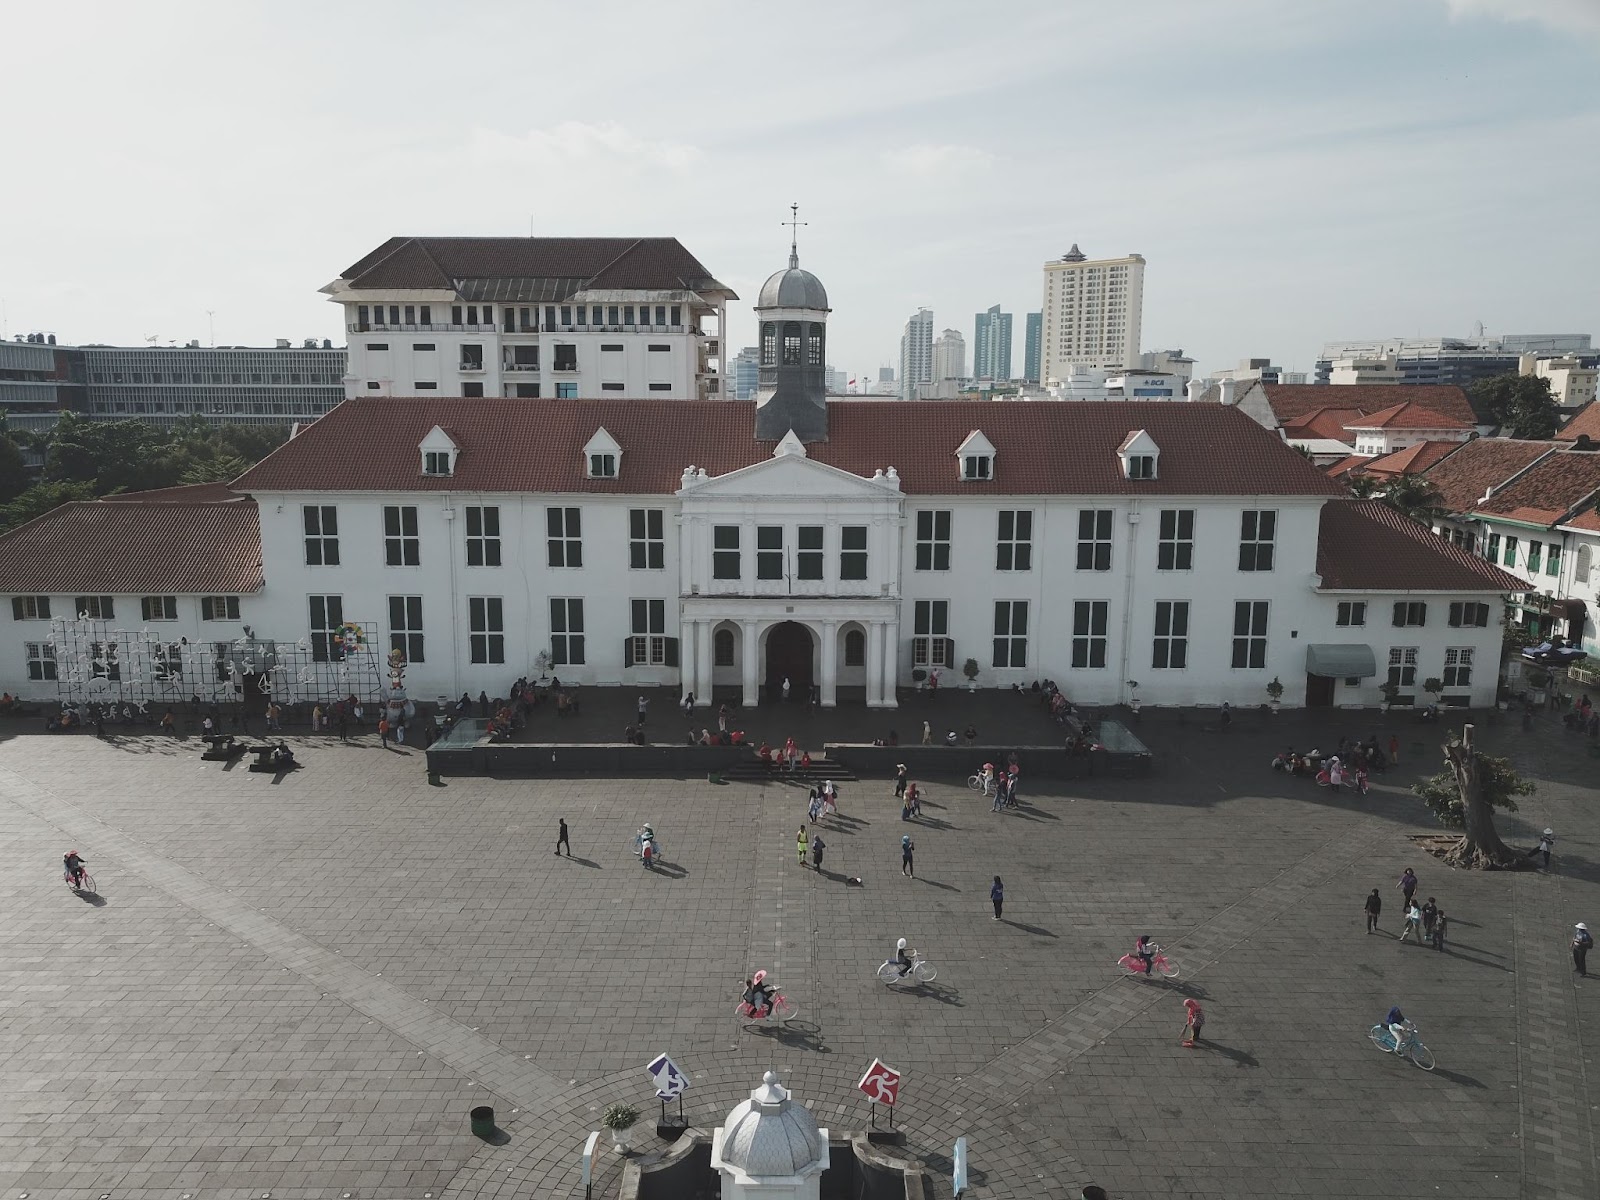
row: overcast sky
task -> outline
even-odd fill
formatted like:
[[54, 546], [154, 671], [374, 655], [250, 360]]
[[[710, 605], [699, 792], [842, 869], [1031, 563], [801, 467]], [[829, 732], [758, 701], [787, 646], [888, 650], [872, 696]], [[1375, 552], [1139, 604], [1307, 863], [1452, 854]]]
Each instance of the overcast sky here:
[[210, 308], [219, 345], [343, 335], [338, 312], [316, 289], [393, 234], [676, 236], [739, 295], [729, 330], [734, 348], [752, 340], [751, 299], [787, 255], [787, 205], [801, 203], [801, 261], [827, 284], [832, 306], [830, 360], [855, 374], [894, 361], [904, 319], [920, 305], [971, 340], [973, 314], [995, 302], [1016, 313], [1013, 370], [1021, 372], [1023, 313], [1040, 307], [1041, 264], [1077, 242], [1092, 257], [1141, 252], [1147, 259], [1143, 347], [1186, 349], [1205, 371], [1253, 354], [1306, 370], [1327, 338], [1472, 332], [1600, 332], [1600, 0], [1035, 0], [603, 3], [155, 3], [7, 5], [0, 110], [8, 117], [0, 209], [0, 292], [7, 336], [48, 329], [65, 342], [207, 339]]

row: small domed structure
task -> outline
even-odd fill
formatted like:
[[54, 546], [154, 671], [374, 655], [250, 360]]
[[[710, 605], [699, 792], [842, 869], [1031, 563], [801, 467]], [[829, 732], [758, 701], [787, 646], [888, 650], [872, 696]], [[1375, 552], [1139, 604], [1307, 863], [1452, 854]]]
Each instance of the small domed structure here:
[[816, 1197], [823, 1171], [829, 1166], [827, 1130], [820, 1129], [809, 1110], [792, 1100], [774, 1072], [768, 1071], [749, 1099], [736, 1107], [714, 1135], [710, 1165], [722, 1174], [724, 1200], [771, 1195]]
[[821, 281], [813, 274], [799, 267], [797, 249], [792, 247], [788, 268], [771, 275], [761, 287], [755, 308], [787, 308], [829, 311], [827, 293]]

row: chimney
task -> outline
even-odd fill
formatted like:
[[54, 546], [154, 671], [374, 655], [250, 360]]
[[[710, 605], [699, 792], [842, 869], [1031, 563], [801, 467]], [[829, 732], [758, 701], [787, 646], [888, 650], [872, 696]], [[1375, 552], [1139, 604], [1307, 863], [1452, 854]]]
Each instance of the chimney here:
[[1186, 383], [1186, 399], [1190, 402], [1198, 402], [1201, 398], [1205, 389], [1205, 385], [1202, 380], [1192, 379]]
[[1231, 378], [1224, 378], [1219, 382], [1220, 402], [1224, 405], [1232, 405], [1235, 401], [1235, 380]]

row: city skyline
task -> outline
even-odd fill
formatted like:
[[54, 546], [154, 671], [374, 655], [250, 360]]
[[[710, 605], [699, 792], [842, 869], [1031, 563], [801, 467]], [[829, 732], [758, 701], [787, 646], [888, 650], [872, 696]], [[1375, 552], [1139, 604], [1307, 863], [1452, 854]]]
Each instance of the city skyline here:
[[[712, 4], [701, 23], [712, 56], [782, 34], [824, 64], [804, 105], [734, 83], [717, 121], [654, 123], [639, 114], [660, 92], [649, 68], [674, 27], [669, 12], [641, 5], [617, 14], [550, 13], [545, 36], [608, 44], [607, 88], [586, 93], [580, 60], [548, 64], [552, 94], [584, 97], [531, 109], [516, 103], [515, 46], [437, 23], [432, 7], [401, 2], [378, 34], [356, 13], [290, 3], [273, 10], [180, 6], [159, 25], [119, 6], [91, 4], [69, 51], [78, 87], [56, 88], [61, 62], [29, 55], [0, 82], [0, 99], [24, 114], [52, 95], [46, 136], [90, 147], [0, 196], [0, 217], [12, 234], [0, 296], [6, 337], [47, 329], [69, 344], [189, 341], [249, 346], [343, 335], [338, 312], [316, 290], [375, 243], [402, 235], [674, 236], [737, 292], [725, 338], [736, 348], [754, 341], [753, 292], [787, 255], [786, 207], [800, 202], [800, 260], [827, 283], [834, 305], [831, 357], [856, 366], [889, 363], [906, 314], [922, 306], [957, 322], [992, 302], [1015, 315], [1040, 310], [1039, 268], [1077, 242], [1094, 257], [1139, 252], [1150, 261], [1142, 348], [1185, 345], [1202, 372], [1266, 353], [1287, 369], [1309, 370], [1327, 340], [1469, 332], [1597, 331], [1600, 249], [1585, 212], [1600, 175], [1590, 156], [1566, 154], [1559, 188], [1542, 172], [1487, 169], [1521, 160], [1526, 144], [1581, 147], [1600, 133], [1600, 100], [1588, 84], [1600, 53], [1600, 7], [1566, 0], [1366, 0], [1317, 8], [1226, 0], [1201, 12], [1171, 1], [1132, 14], [1083, 3], [1030, 4], [955, 53], [931, 19], [907, 30], [888, 13], [825, 2], [802, 28], [731, 3]], [[352, 104], [341, 80], [353, 50], [470, 56], [481, 68], [470, 107]], [[1117, 49], [1147, 34], [1153, 21], [1190, 59], [1245, 57], [1251, 67], [1197, 85], [1185, 72], [1158, 73], [1091, 127], [1063, 131], [1046, 114], [1080, 106], [1116, 77]], [[1113, 202], [1071, 191], [1077, 163], [1151, 142], [1166, 148], [1139, 160], [1149, 182]], [[1560, 230], [1561, 269], [1532, 256], [1485, 253], [1522, 230]], [[872, 73], [830, 62], [838, 37], [887, 50]], [[50, 10], [13, 13], [9, 28], [23, 41], [51, 36]], [[338, 203], [337, 193], [403, 178], [381, 204]], [[1001, 95], [1017, 116], [999, 136], [985, 115]], [[974, 54], [1007, 65], [991, 75], [953, 69]], [[772, 182], [729, 194], [715, 182], [731, 173]], [[817, 186], [825, 171], [861, 185], [844, 190]], [[489, 5], [483, 21], [510, 20], [519, 9]], [[261, 51], [243, 64], [229, 48], [246, 42]], [[1075, 70], [1062, 72], [1060, 45], [1073, 45]], [[1028, 187], [994, 187], [1027, 169]], [[1361, 172], [1328, 170], [1356, 156]]]

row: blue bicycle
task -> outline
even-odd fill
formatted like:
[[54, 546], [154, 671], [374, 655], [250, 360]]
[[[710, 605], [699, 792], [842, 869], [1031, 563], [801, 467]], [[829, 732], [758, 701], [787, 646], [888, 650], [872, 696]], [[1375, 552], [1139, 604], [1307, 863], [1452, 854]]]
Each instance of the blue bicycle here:
[[1434, 1056], [1419, 1039], [1415, 1025], [1409, 1020], [1402, 1024], [1403, 1040], [1398, 1042], [1390, 1026], [1381, 1023], [1373, 1026], [1369, 1032], [1369, 1036], [1374, 1045], [1382, 1051], [1410, 1058], [1414, 1065], [1426, 1071], [1432, 1071], [1435, 1066]]

